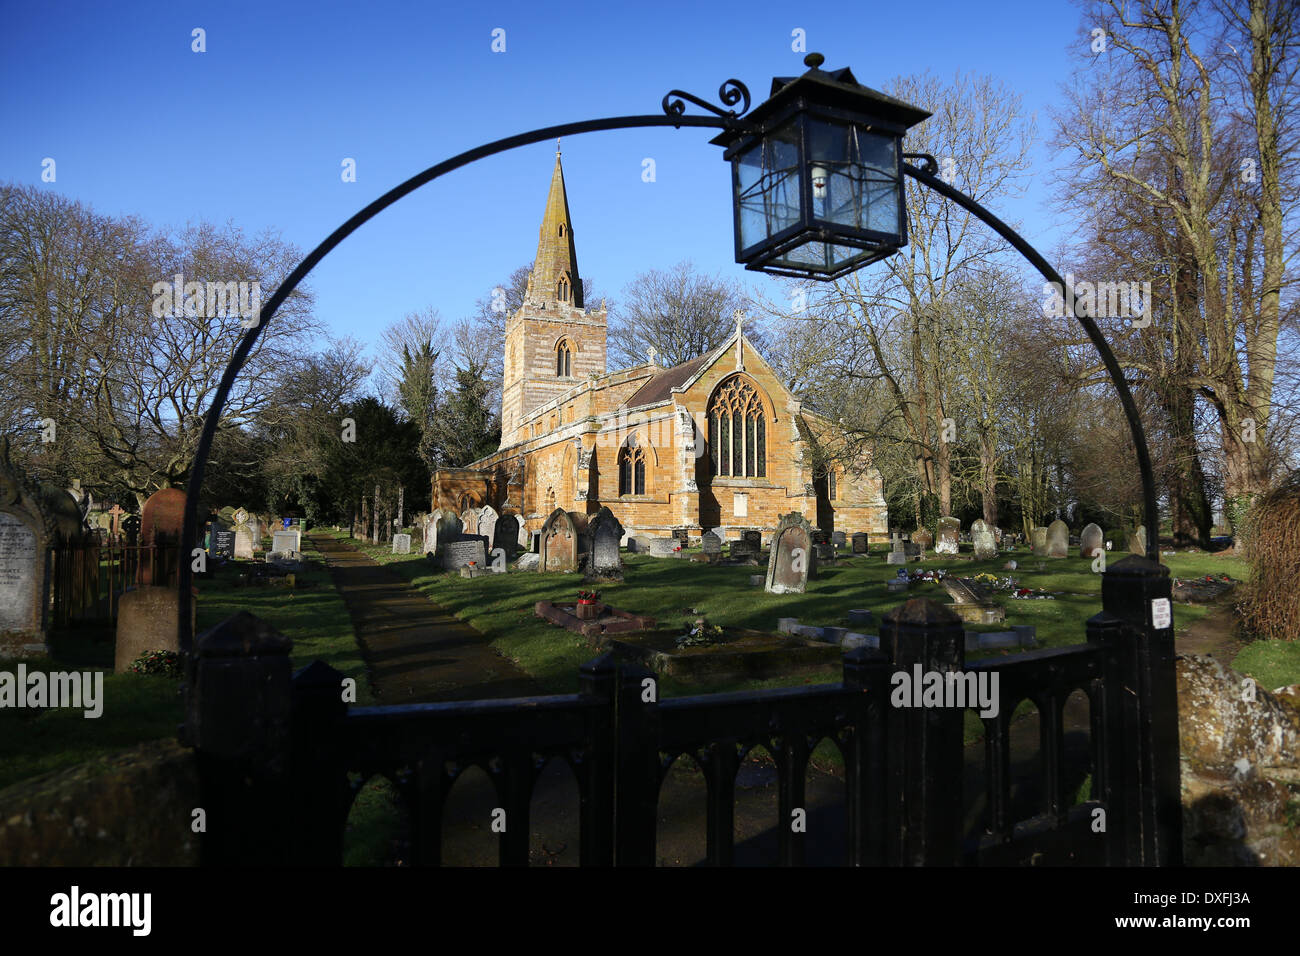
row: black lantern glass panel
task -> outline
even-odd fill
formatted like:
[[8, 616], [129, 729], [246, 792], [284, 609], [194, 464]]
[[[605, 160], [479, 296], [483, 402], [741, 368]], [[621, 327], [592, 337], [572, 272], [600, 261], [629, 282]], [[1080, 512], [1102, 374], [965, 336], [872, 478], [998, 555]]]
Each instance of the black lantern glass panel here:
[[826, 73], [815, 66], [801, 77], [773, 80], [773, 95], [750, 114], [745, 125], [726, 131], [712, 141], [727, 148], [726, 157], [732, 162], [735, 209], [736, 259], [751, 270], [823, 280], [836, 278], [895, 252], [907, 244], [901, 144], [905, 130], [930, 114], [858, 84], [847, 69]]

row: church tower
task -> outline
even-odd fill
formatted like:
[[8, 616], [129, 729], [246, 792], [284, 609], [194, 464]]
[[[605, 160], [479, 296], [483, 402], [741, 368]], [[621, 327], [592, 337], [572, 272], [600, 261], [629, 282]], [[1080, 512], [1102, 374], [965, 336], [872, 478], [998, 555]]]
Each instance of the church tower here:
[[583, 292], [558, 143], [556, 159], [540, 230], [537, 252], [521, 308], [507, 319], [502, 397], [502, 449], [527, 438], [522, 427], [531, 412], [594, 375], [603, 375], [606, 370], [606, 309], [584, 309]]

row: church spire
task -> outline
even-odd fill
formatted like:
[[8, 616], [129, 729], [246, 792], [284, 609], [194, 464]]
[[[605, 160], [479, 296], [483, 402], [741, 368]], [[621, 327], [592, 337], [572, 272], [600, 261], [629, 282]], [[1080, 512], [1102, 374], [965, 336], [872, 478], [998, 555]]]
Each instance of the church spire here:
[[556, 159], [542, 223], [539, 232], [539, 245], [528, 285], [529, 296], [547, 303], [555, 302], [568, 306], [583, 308], [582, 281], [578, 271], [572, 227], [568, 205], [558, 140]]

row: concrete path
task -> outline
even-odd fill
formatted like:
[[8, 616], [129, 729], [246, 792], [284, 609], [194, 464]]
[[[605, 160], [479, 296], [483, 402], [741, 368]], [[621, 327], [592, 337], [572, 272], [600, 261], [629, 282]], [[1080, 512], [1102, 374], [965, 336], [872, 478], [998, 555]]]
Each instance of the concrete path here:
[[342, 541], [322, 535], [308, 538], [325, 557], [334, 586], [342, 596], [349, 611], [377, 701], [385, 705], [468, 699], [479, 699], [524, 696], [541, 693], [533, 680], [513, 663], [493, 650], [485, 637], [428, 600], [395, 571], [381, 565]]

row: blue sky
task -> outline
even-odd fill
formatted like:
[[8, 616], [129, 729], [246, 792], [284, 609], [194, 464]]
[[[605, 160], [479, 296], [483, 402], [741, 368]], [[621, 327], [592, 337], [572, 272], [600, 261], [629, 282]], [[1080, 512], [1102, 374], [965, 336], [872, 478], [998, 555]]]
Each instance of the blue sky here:
[[[270, 226], [305, 253], [362, 206], [419, 170], [481, 143], [539, 127], [601, 116], [659, 112], [663, 94], [676, 87], [714, 101], [721, 80], [737, 76], [760, 102], [773, 76], [802, 72], [802, 53], [791, 51], [793, 29], [805, 29], [808, 49], [824, 53], [827, 69], [850, 65], [861, 82], [879, 87], [896, 75], [928, 70], [943, 78], [960, 70], [992, 74], [1019, 92], [1040, 123], [1033, 184], [1027, 197], [998, 208], [1048, 255], [1068, 233], [1068, 218], [1052, 209], [1045, 176], [1054, 158], [1042, 142], [1079, 39], [1080, 10], [1062, 0], [1010, 0], [993, 5], [966, 2], [814, 4], [592, 4], [381, 2], [4, 2], [0, 35], [0, 181], [39, 183], [43, 158], [57, 160], [57, 181], [45, 187], [113, 214], [136, 214], [155, 224], [232, 220], [252, 234]], [[318, 315], [334, 331], [374, 344], [383, 325], [430, 304], [452, 321], [469, 313], [475, 300], [533, 255], [555, 148], [545, 142], [476, 163], [420, 189], [359, 230], [309, 276]], [[614, 299], [637, 272], [691, 258], [702, 270], [752, 279], [733, 259], [728, 171], [706, 129], [590, 133], [565, 140], [563, 150], [581, 272]], [[340, 180], [343, 158], [357, 160], [357, 183]], [[206, 53], [191, 52], [194, 27], [206, 30]], [[506, 52], [491, 51], [493, 29], [505, 29]], [[642, 160], [655, 159], [656, 182], [642, 181]]]

